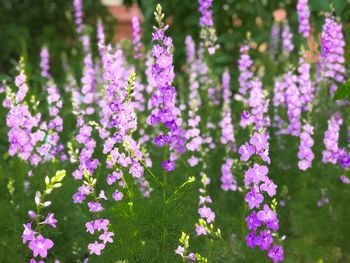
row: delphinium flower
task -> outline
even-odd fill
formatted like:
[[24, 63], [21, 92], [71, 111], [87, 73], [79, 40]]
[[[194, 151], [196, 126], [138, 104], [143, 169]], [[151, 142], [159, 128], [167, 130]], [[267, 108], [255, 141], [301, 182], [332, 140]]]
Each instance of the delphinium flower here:
[[142, 55], [143, 43], [142, 45], [141, 38], [141, 32], [139, 20], [135, 15], [133, 18], [132, 16], [133, 40], [132, 39], [133, 46], [133, 50], [134, 54], [133, 54], [135, 59], [140, 59]]
[[238, 98], [243, 101], [244, 104], [247, 104], [247, 93], [248, 95], [251, 88], [252, 88], [253, 84], [252, 77], [253, 79], [253, 74], [252, 70], [253, 62], [250, 57], [249, 54], [250, 47], [247, 45], [243, 45], [240, 49], [240, 56], [238, 64], [239, 68], [239, 93], [241, 97], [242, 98]]
[[94, 109], [90, 106], [94, 102], [95, 96], [95, 70], [94, 68], [92, 56], [90, 48], [90, 38], [86, 35], [82, 36], [82, 37], [84, 52], [84, 65], [83, 72], [81, 80], [82, 86], [81, 90], [82, 100], [83, 102], [87, 107], [84, 112], [85, 114], [90, 115], [94, 113]]
[[221, 183], [221, 189], [225, 191], [231, 190], [232, 191], [236, 191], [237, 189], [237, 184], [236, 179], [231, 171], [234, 163], [234, 160], [230, 158], [225, 158], [225, 162], [222, 164], [221, 168], [221, 172], [222, 174], [220, 179]]
[[328, 122], [328, 128], [324, 135], [324, 139], [323, 141], [325, 146], [325, 150], [322, 153], [323, 159], [322, 157], [322, 162], [336, 164], [338, 159], [338, 155], [339, 147], [338, 145], [339, 135], [340, 126], [342, 125], [343, 121], [339, 113], [335, 113]]
[[[263, 164], [256, 163], [245, 172], [244, 179], [245, 187], [250, 191], [246, 194], [245, 199], [251, 212], [246, 219], [249, 232], [246, 237], [246, 241], [248, 246], [253, 248], [258, 247], [262, 250], [266, 250], [269, 257], [275, 262], [282, 261], [283, 259], [283, 250], [280, 254], [276, 255], [272, 252], [276, 249], [274, 242], [273, 233], [277, 231], [279, 227], [279, 222], [277, 218], [276, 209], [277, 202], [273, 199], [271, 207], [266, 203], [265, 197], [267, 196], [272, 197], [276, 195], [276, 190], [277, 186], [274, 183], [268, 176], [268, 167]], [[252, 155], [257, 154], [260, 156], [261, 160], [270, 163], [268, 155], [269, 148], [268, 137], [264, 130], [255, 131], [248, 142], [243, 147], [248, 148], [251, 150], [241, 151], [241, 160], [249, 160]], [[281, 250], [283, 249], [278, 246]]]
[[251, 86], [250, 95], [248, 101], [248, 106], [250, 107], [251, 111], [251, 115], [247, 121], [246, 119], [243, 123], [241, 120], [241, 124], [244, 128], [246, 124], [255, 124], [256, 129], [258, 130], [263, 127], [269, 127], [270, 125], [270, 119], [267, 113], [268, 111], [269, 102], [264, 93], [261, 80], [258, 77], [251, 82]]
[[[46, 188], [42, 193], [38, 191], [35, 196], [36, 213], [32, 212], [31, 222], [24, 224], [24, 230], [22, 234], [22, 238], [23, 244], [28, 244], [29, 249], [33, 252], [33, 258], [31, 262], [36, 262], [34, 258], [38, 257], [42, 258], [46, 258], [50, 249], [54, 246], [54, 242], [51, 240], [42, 236], [40, 232], [42, 230], [40, 226], [43, 225], [47, 225], [53, 228], [56, 228], [57, 220], [52, 213], [48, 213], [46, 217], [42, 214], [43, 208], [47, 208], [51, 205], [51, 201], [46, 200], [46, 197], [51, 194], [54, 189], [62, 186], [62, 181], [66, 174], [66, 170], [61, 170], [56, 172], [55, 176], [50, 178], [46, 175], [45, 182]], [[33, 229], [33, 224], [35, 226]]]
[[39, 141], [43, 140], [45, 133], [39, 131], [35, 132], [33, 129], [39, 125], [41, 118], [41, 114], [37, 113], [34, 117], [31, 113], [28, 106], [24, 100], [28, 91], [28, 86], [26, 82], [27, 77], [25, 73], [23, 60], [21, 59], [19, 66], [19, 73], [15, 79], [15, 84], [18, 89], [16, 93], [13, 93], [9, 87], [6, 88], [6, 97], [3, 102], [3, 106], [10, 109], [6, 117], [6, 123], [9, 129], [8, 135], [9, 143], [9, 154], [12, 156], [17, 155], [24, 160], [29, 160], [33, 153], [35, 144]]
[[[155, 127], [160, 123], [163, 124], [164, 130], [157, 136], [166, 136], [167, 138], [165, 145], [169, 145], [171, 150], [176, 152], [179, 156], [183, 153], [185, 149], [184, 131], [180, 127], [182, 121], [180, 117], [179, 109], [175, 106], [176, 95], [176, 91], [172, 84], [174, 77], [173, 57], [171, 51], [173, 46], [171, 37], [165, 36], [165, 32], [169, 27], [162, 22], [164, 16], [160, 5], [157, 5], [155, 14], [158, 27], [155, 27], [155, 31], [152, 35], [153, 46], [152, 53], [155, 60], [152, 69], [152, 74], [157, 86], [156, 90], [151, 97], [151, 103], [153, 107], [151, 114], [147, 119], [147, 123]], [[175, 163], [174, 160], [178, 157], [173, 154], [171, 159], [163, 161], [162, 166], [167, 172], [174, 170]], [[160, 148], [162, 145], [156, 143]]]
[[83, 19], [83, 0], [73, 0], [74, 14], [74, 20], [76, 27], [76, 31], [78, 34], [82, 33], [82, 32], [84, 28]]
[[[86, 199], [91, 200], [86, 202], [90, 212], [95, 214], [100, 218], [100, 212], [104, 210], [104, 208], [101, 203], [102, 199], [108, 200], [102, 189], [97, 196], [96, 184], [97, 180], [91, 176], [88, 170], [84, 170], [84, 181], [82, 186], [80, 186], [78, 192], [73, 195], [74, 203], [82, 203]], [[109, 219], [98, 218], [85, 224], [86, 231], [93, 235], [97, 232], [98, 240], [96, 240], [92, 243], [88, 244], [89, 253], [92, 254], [100, 255], [102, 250], [106, 247], [107, 243], [113, 243], [113, 239], [114, 233], [108, 230], [109, 223]]]
[[86, 229], [86, 233], [87, 232], [94, 236], [96, 231], [96, 239], [98, 236], [98, 240], [96, 240], [88, 245], [89, 253], [92, 254], [101, 255], [101, 252], [105, 247], [107, 243], [113, 243], [113, 239], [114, 233], [108, 230], [109, 223], [109, 219], [104, 219], [100, 218], [102, 219], [98, 219], [91, 221], [87, 222], [85, 225]]
[[199, 7], [199, 11], [201, 15], [199, 22], [200, 28], [201, 26], [200, 36], [203, 42], [203, 43], [209, 54], [214, 54], [219, 47], [217, 43], [217, 37], [212, 16], [212, 6], [213, 0], [198, 0]]
[[212, 202], [211, 198], [208, 194], [206, 188], [208, 187], [206, 186], [210, 184], [210, 178], [208, 177], [203, 173], [202, 172], [201, 177], [202, 186], [199, 190], [200, 194], [199, 199], [199, 207], [198, 212], [200, 216], [200, 218], [197, 223], [196, 225], [196, 229], [195, 229], [197, 236], [203, 235], [207, 235], [215, 237], [221, 237], [220, 230], [221, 229], [215, 229], [214, 225], [215, 217], [216, 217], [215, 213], [209, 206]]
[[40, 52], [40, 63], [41, 75], [44, 79], [45, 78], [49, 79], [51, 76], [50, 71], [49, 73], [50, 68], [49, 63], [49, 52], [47, 47], [43, 47]]
[[285, 58], [288, 58], [290, 54], [294, 49], [293, 39], [293, 35], [289, 26], [288, 21], [285, 21], [283, 25], [282, 38], [282, 48], [283, 54]]
[[301, 127], [301, 123], [300, 119], [302, 107], [302, 102], [300, 97], [300, 92], [296, 84], [297, 80], [297, 76], [295, 75], [291, 72], [290, 72], [285, 75], [286, 91], [285, 93], [287, 106], [287, 112], [289, 120], [288, 133], [294, 136], [299, 136]]
[[273, 127], [277, 128], [276, 134], [285, 134], [286, 132], [285, 126], [285, 122], [281, 116], [279, 112], [280, 109], [287, 108], [286, 102], [286, 98], [285, 94], [287, 86], [286, 87], [285, 80], [284, 81], [285, 76], [281, 76], [283, 77], [277, 77], [274, 82], [273, 103], [274, 108], [274, 112]]
[[[111, 124], [115, 132], [111, 140], [106, 139], [104, 146], [104, 154], [109, 154], [107, 161], [107, 168], [120, 167], [127, 169], [128, 167], [130, 175], [137, 181], [139, 181], [141, 188], [147, 187], [148, 183], [144, 177], [144, 156], [141, 151], [140, 144], [133, 139], [132, 135], [137, 129], [137, 117], [135, 111], [135, 104], [133, 100], [133, 92], [136, 77], [135, 73], [131, 73], [127, 84], [124, 90], [125, 94], [121, 93], [120, 97], [116, 97], [112, 103], [114, 103], [113, 114]], [[122, 176], [123, 172], [118, 168], [117, 170]], [[145, 195], [148, 196], [149, 194], [146, 189]]]
[[[54, 82], [53, 78], [51, 77], [49, 63], [49, 54], [48, 50], [45, 46], [41, 51], [40, 55], [41, 61], [40, 60], [41, 75], [45, 81], [44, 89], [48, 93], [47, 100], [48, 103], [50, 120], [47, 122], [42, 122], [40, 125], [41, 131], [47, 133], [47, 138], [42, 145], [38, 146], [37, 151], [41, 157], [43, 161], [53, 160], [52, 159], [61, 152], [61, 157], [61, 161], [66, 159], [66, 155], [62, 152], [64, 149], [64, 145], [61, 143], [59, 143], [59, 133], [61, 133], [63, 129], [63, 120], [60, 115], [60, 109], [62, 109], [62, 100], [58, 88]], [[39, 158], [34, 155], [31, 159], [32, 165], [37, 164]]]
[[315, 89], [312, 82], [310, 75], [311, 67], [311, 65], [302, 58], [300, 58], [298, 70], [299, 75], [298, 76], [298, 85], [300, 93], [300, 98], [302, 106], [302, 111], [306, 111], [311, 109], [314, 96]]
[[271, 29], [269, 45], [269, 52], [272, 58], [274, 59], [279, 49], [280, 37], [280, 24], [275, 21], [272, 25]]
[[188, 162], [191, 167], [196, 166], [199, 162], [201, 156], [195, 156], [195, 153], [200, 151], [200, 146], [204, 143], [203, 139], [201, 135], [201, 131], [199, 128], [199, 124], [202, 118], [197, 114], [199, 110], [201, 102], [199, 92], [198, 69], [198, 61], [195, 54], [195, 45], [193, 40], [191, 36], [187, 36], [185, 41], [186, 45], [187, 56], [187, 60], [189, 79], [189, 101], [188, 124], [188, 128], [185, 135], [187, 140], [186, 147], [192, 154], [188, 161]]
[[206, 263], [209, 261], [204, 257], [202, 256], [198, 253], [194, 253], [189, 251], [189, 246], [190, 246], [189, 242], [190, 236], [187, 234], [183, 232], [182, 233], [180, 239], [179, 238], [180, 245], [176, 248], [175, 253], [176, 254], [182, 257], [183, 262], [193, 262]]
[[221, 136], [220, 140], [223, 145], [229, 145], [229, 149], [234, 151], [236, 148], [236, 144], [234, 134], [234, 128], [232, 120], [231, 111], [231, 107], [230, 103], [231, 99], [230, 82], [230, 76], [228, 71], [225, 71], [222, 78], [222, 88], [223, 102], [222, 119], [220, 123], [219, 124], [222, 130]]
[[298, 154], [299, 161], [298, 164], [299, 169], [304, 171], [311, 167], [312, 165], [312, 160], [314, 159], [314, 155], [312, 151], [312, 146], [314, 145], [314, 141], [312, 137], [314, 128], [309, 124], [305, 123], [303, 127], [303, 131], [300, 134], [300, 142]]
[[308, 38], [310, 35], [311, 30], [309, 20], [310, 12], [308, 4], [308, 0], [298, 0], [297, 7], [297, 11], [299, 18], [299, 33], [303, 35], [303, 37]]
[[323, 63], [324, 77], [325, 78], [330, 81], [331, 85], [330, 87], [330, 91], [333, 92], [337, 89], [337, 84], [344, 82], [345, 78], [345, 69], [344, 62], [345, 64], [344, 51], [345, 43], [341, 24], [336, 22], [335, 17], [328, 15], [325, 20], [322, 31], [321, 40], [321, 63]]
[[[269, 169], [264, 163], [270, 164], [269, 151], [269, 136], [266, 131], [269, 124], [268, 122], [261, 122], [260, 126], [255, 123], [253, 127], [253, 133], [250, 137], [249, 141], [239, 148], [240, 159], [246, 163], [251, 164], [250, 160], [254, 160], [253, 165], [248, 168], [244, 175], [244, 183], [248, 191], [245, 196], [245, 200], [248, 206], [251, 211], [246, 220], [249, 232], [245, 238], [248, 246], [253, 248], [258, 246], [262, 250], [266, 250], [269, 257], [275, 262], [284, 260], [282, 248], [274, 243], [273, 232], [277, 232], [279, 225], [276, 212], [277, 201], [273, 198], [271, 206], [268, 206], [266, 198], [267, 196], [271, 198], [275, 196], [277, 187], [274, 183], [268, 176]], [[242, 121], [246, 122], [246, 118], [256, 119], [255, 113], [259, 119], [264, 119], [267, 111], [262, 112], [254, 110], [250, 114], [247, 112], [242, 112]], [[264, 104], [264, 95], [256, 96], [251, 94], [254, 98], [255, 104]], [[281, 249], [281, 253], [274, 253], [276, 246]], [[251, 106], [252, 110], [255, 108]]]
[[102, 62], [103, 60], [105, 48], [105, 36], [104, 27], [103, 23], [101, 19], [98, 19], [97, 24], [97, 30], [96, 28], [97, 34], [97, 41], [99, 52], [100, 58]]

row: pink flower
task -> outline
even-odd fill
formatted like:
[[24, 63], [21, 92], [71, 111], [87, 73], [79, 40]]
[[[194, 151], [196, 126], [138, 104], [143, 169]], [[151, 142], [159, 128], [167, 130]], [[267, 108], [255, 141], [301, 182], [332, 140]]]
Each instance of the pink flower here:
[[29, 247], [33, 252], [34, 257], [37, 257], [39, 254], [42, 258], [46, 258], [47, 254], [47, 250], [51, 249], [52, 248], [54, 244], [52, 240], [48, 239], [46, 239], [41, 235], [40, 235], [35, 239], [34, 239], [29, 243]]
[[101, 255], [101, 251], [105, 248], [105, 244], [99, 243], [96, 241], [94, 243], [90, 243], [88, 246], [89, 251], [90, 249], [90, 254], [92, 254]]

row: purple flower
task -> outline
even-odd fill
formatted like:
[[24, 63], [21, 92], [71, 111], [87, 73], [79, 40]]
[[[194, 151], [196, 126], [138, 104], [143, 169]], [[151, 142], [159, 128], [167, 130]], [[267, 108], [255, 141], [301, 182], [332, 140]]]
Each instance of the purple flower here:
[[290, 27], [288, 23], [289, 22], [285, 22], [283, 27], [282, 38], [282, 47], [283, 53], [286, 58], [288, 58], [290, 54], [294, 49], [294, 45], [292, 41], [293, 36], [291, 32]]
[[284, 261], [284, 253], [282, 247], [278, 246], [279, 245], [274, 244], [272, 248], [268, 251], [268, 257], [272, 259], [274, 263], [276, 263], [280, 261]]
[[98, 241], [93, 242], [95, 243], [90, 243], [88, 246], [88, 248], [90, 252], [90, 254], [92, 254], [101, 255], [101, 251], [105, 248], [105, 244], [101, 243], [98, 243]]
[[248, 230], [258, 230], [256, 229], [262, 225], [262, 221], [261, 221], [257, 218], [257, 214], [256, 211], [253, 211], [250, 215], [249, 214], [245, 220], [247, 224], [248, 228]]
[[270, 148], [269, 147], [268, 142], [268, 138], [266, 134], [265, 133], [261, 133], [255, 132], [253, 136], [253, 137], [250, 138], [250, 141], [249, 141], [251, 145], [255, 146], [257, 152], [258, 151], [259, 151]]
[[207, 235], [207, 233], [206, 229], [202, 226], [197, 226], [195, 230], [197, 234], [197, 236], [203, 235]]
[[52, 226], [50, 227], [56, 228], [56, 225], [57, 221], [54, 216], [54, 213], [49, 213], [46, 218], [44, 222], [42, 223], [45, 224]]
[[350, 184], [350, 182], [349, 178], [343, 175], [341, 177], [340, 175], [340, 180], [345, 184]]
[[251, 156], [255, 153], [255, 148], [247, 142], [244, 145], [240, 146], [239, 151], [240, 156], [241, 154], [240, 160], [244, 161], [248, 161]]
[[168, 161], [163, 161], [162, 164], [163, 169], [164, 169], [168, 172], [173, 171], [175, 169], [175, 165], [174, 161], [170, 160], [166, 160]]
[[123, 199], [123, 193], [117, 190], [112, 194], [112, 196], [115, 201], [119, 201]]
[[103, 241], [104, 244], [109, 243], [107, 242], [112, 243], [113, 243], [113, 239], [111, 238], [115, 235], [113, 234], [115, 233], [106, 231], [104, 233], [99, 236], [99, 239]]
[[328, 15], [323, 26], [321, 38], [321, 50], [322, 66], [324, 73], [324, 77], [330, 80], [332, 84], [330, 87], [331, 92], [334, 92], [337, 88], [335, 83], [343, 83], [345, 80], [345, 69], [344, 62], [345, 64], [344, 51], [345, 43], [343, 34], [342, 29], [342, 25], [336, 22], [335, 18], [329, 15]]
[[205, 206], [198, 208], [198, 212], [201, 217], [202, 218], [206, 218], [206, 221], [209, 223], [213, 222], [215, 219], [215, 214], [211, 209], [211, 208]]
[[48, 239], [46, 239], [41, 235], [40, 235], [35, 239], [34, 239], [29, 243], [29, 247], [33, 252], [34, 257], [37, 257], [39, 254], [42, 258], [46, 258], [47, 254], [47, 250], [51, 249], [52, 248], [54, 244], [52, 240]]
[[23, 225], [24, 226], [24, 230], [22, 234], [22, 241], [24, 245], [27, 241], [31, 241], [35, 239], [34, 235], [35, 233], [35, 231], [31, 228], [32, 223], [28, 223]]
[[253, 188], [253, 190], [252, 190], [246, 194], [245, 199], [246, 202], [248, 203], [249, 209], [253, 209], [254, 207], [259, 208], [261, 203], [263, 202], [264, 198], [265, 197]]
[[310, 12], [308, 4], [308, 0], [298, 0], [297, 6], [297, 10], [299, 18], [299, 33], [300, 33], [306, 38], [308, 38], [310, 34], [311, 29], [310, 27], [309, 20]]
[[183, 256], [185, 251], [184, 247], [180, 246], [179, 245], [175, 251], [175, 253], [181, 256]]
[[264, 183], [260, 185], [260, 190], [263, 191], [267, 192], [270, 197], [272, 197], [276, 195], [276, 189], [277, 187], [275, 183], [274, 185], [274, 182], [268, 179], [264, 181]]
[[270, 247], [273, 241], [272, 235], [270, 230], [264, 230], [262, 231], [261, 231], [259, 236], [258, 239], [259, 246], [261, 250], [268, 250]]
[[87, 204], [89, 208], [89, 211], [92, 212], [99, 212], [104, 210], [104, 209], [100, 203], [98, 202], [88, 202]]

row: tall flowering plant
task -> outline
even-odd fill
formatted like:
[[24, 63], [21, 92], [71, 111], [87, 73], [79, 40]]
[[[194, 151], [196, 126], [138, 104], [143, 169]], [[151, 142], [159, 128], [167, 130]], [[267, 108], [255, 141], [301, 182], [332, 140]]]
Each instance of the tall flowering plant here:
[[150, 125], [155, 127], [159, 124], [162, 124], [163, 131], [158, 134], [154, 140], [154, 142], [159, 148], [169, 144], [169, 149], [173, 151], [169, 159], [162, 162], [162, 167], [168, 172], [175, 170], [175, 161], [185, 150], [185, 145], [184, 132], [181, 127], [182, 121], [180, 117], [179, 109], [176, 106], [176, 91], [172, 84], [175, 76], [173, 62], [173, 57], [171, 51], [173, 47], [172, 40], [171, 38], [165, 35], [165, 33], [169, 26], [163, 23], [164, 15], [161, 6], [157, 5], [155, 14], [155, 18], [158, 25], [152, 35], [152, 40], [153, 44], [152, 53], [154, 60], [152, 67], [152, 76], [155, 81], [156, 89], [151, 98], [151, 104], [153, 109], [147, 121]]

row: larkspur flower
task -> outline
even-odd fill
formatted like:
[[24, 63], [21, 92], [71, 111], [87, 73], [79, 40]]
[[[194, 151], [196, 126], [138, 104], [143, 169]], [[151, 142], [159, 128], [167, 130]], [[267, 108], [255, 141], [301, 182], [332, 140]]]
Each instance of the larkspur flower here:
[[339, 147], [338, 145], [339, 135], [340, 126], [342, 125], [343, 121], [339, 113], [335, 113], [328, 122], [328, 128], [324, 135], [324, 139], [323, 141], [325, 146], [325, 150], [322, 153], [322, 162], [336, 164], [338, 159], [338, 155]]
[[90, 243], [88, 246], [88, 247], [90, 254], [92, 254], [101, 255], [101, 251], [105, 248], [105, 244], [101, 243], [100, 243], [97, 241], [93, 242], [95, 243]]
[[292, 40], [293, 36], [289, 25], [287, 21], [285, 21], [283, 26], [282, 39], [282, 47], [283, 55], [287, 58], [288, 58], [290, 54], [294, 49], [294, 45]]
[[143, 48], [143, 45], [141, 41], [141, 36], [140, 31], [141, 31], [140, 27], [140, 23], [138, 18], [134, 16], [135, 17], [132, 17], [133, 38], [132, 42], [133, 44], [134, 58], [136, 59], [140, 59], [141, 57], [141, 52]]
[[314, 159], [314, 155], [312, 151], [312, 147], [314, 143], [314, 141], [312, 137], [313, 133], [313, 128], [310, 124], [306, 124], [303, 126], [303, 130], [300, 134], [300, 142], [298, 154], [298, 158], [301, 160], [298, 163], [299, 169], [304, 170], [306, 170], [312, 166], [312, 160]]
[[24, 226], [24, 230], [22, 236], [22, 240], [24, 245], [27, 241], [31, 241], [35, 239], [35, 232], [36, 231], [32, 230], [32, 223], [28, 223], [23, 225]]
[[[155, 29], [154, 33], [152, 35], [153, 47], [152, 52], [154, 59], [154, 63], [152, 67], [152, 75], [156, 85], [156, 89], [151, 98], [151, 104], [153, 109], [147, 121], [151, 125], [156, 127], [158, 123], [162, 123], [164, 127], [168, 129], [167, 133], [162, 135], [168, 136], [170, 149], [180, 155], [185, 151], [185, 143], [184, 132], [180, 126], [182, 122], [179, 110], [175, 105], [176, 91], [172, 84], [174, 77], [175, 77], [171, 50], [173, 46], [171, 38], [165, 35], [165, 31], [169, 28], [163, 24], [162, 20], [164, 16], [162, 13], [161, 7], [159, 4], [156, 9], [156, 19], [159, 25]], [[174, 170], [175, 164], [173, 160], [168, 160], [162, 163], [162, 167], [168, 172]]]
[[335, 18], [329, 15], [328, 15], [325, 20], [322, 31], [321, 40], [321, 58], [322, 68], [324, 72], [324, 77], [331, 81], [330, 91], [334, 93], [337, 88], [336, 85], [345, 81], [345, 68], [344, 64], [345, 62], [344, 53], [344, 49], [345, 43], [343, 34], [342, 29], [342, 25], [336, 22]]
[[310, 11], [309, 8], [308, 4], [308, 0], [298, 0], [297, 7], [297, 11], [299, 19], [299, 33], [303, 35], [303, 37], [308, 38], [310, 35], [311, 28], [309, 22]]
[[49, 225], [54, 228], [56, 228], [57, 219], [54, 217], [54, 213], [49, 213], [46, 218], [44, 222], [43, 220], [43, 224], [45, 224]]
[[30, 241], [29, 246], [29, 247], [33, 252], [34, 257], [37, 257], [39, 254], [42, 258], [46, 258], [47, 256], [47, 250], [51, 249], [54, 245], [53, 241], [49, 239], [44, 238], [42, 235], [40, 235], [34, 239]]

